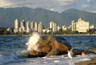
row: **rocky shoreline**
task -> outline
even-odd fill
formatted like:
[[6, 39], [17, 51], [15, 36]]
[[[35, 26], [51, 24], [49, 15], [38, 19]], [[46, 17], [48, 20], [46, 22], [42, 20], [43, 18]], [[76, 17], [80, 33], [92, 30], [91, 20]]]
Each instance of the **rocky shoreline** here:
[[[31, 37], [32, 39], [29, 39], [32, 41], [27, 43], [30, 44], [31, 44], [30, 46], [29, 44], [29, 46], [31, 50], [27, 50], [23, 53], [20, 55], [24, 55], [24, 53], [26, 57], [39, 57], [50, 56], [63, 55], [68, 53], [68, 51], [72, 52], [71, 55], [74, 56], [79, 55], [83, 55], [81, 56], [86, 55], [92, 53], [96, 54], [96, 49], [83, 50], [79, 49], [74, 49], [72, 48], [70, 43], [65, 39], [61, 37], [55, 37], [51, 35], [47, 36], [43, 36], [39, 38], [41, 39], [38, 40], [34, 37], [36, 36], [39, 37], [38, 33], [34, 33], [36, 34]], [[32, 45], [34, 42], [32, 42], [36, 39], [37, 41], [32, 47]], [[31, 40], [33, 39], [33, 41]]]

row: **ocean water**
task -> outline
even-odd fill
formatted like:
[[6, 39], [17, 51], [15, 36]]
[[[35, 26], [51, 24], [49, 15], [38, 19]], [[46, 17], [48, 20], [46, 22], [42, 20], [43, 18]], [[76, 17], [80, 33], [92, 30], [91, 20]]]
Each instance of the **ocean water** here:
[[[46, 57], [30, 58], [24, 58], [18, 57], [18, 55], [21, 51], [26, 49], [26, 47], [27, 49], [26, 44], [29, 38], [29, 36], [0, 36], [0, 65], [73, 65], [78, 62], [83, 61], [90, 60], [90, 58], [96, 57], [96, 55], [94, 54], [90, 54], [85, 57], [79, 56], [73, 57], [73, 59], [69, 59], [67, 55], [56, 56], [50, 57]], [[85, 50], [89, 49], [96, 48], [96, 36], [58, 36], [58, 38], [60, 41], [59, 37], [62, 37], [66, 39], [70, 44], [73, 48], [80, 49], [87, 49]]]

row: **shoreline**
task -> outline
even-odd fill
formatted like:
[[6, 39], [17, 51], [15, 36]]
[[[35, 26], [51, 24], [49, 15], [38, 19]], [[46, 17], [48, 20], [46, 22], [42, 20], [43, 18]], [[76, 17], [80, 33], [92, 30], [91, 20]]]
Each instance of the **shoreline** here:
[[[54, 34], [54, 36], [96, 36], [96, 34]], [[18, 35], [0, 35], [1, 36], [31, 36], [31, 34], [25, 35], [26, 34], [20, 35], [16, 34]], [[41, 34], [41, 36], [47, 36], [52, 34]]]

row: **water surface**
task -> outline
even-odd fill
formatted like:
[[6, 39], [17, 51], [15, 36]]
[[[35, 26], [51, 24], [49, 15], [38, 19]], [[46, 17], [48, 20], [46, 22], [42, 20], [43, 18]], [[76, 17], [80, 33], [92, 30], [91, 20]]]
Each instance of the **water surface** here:
[[[44, 64], [49, 65], [74, 65], [74, 62], [77, 62], [82, 60], [83, 59], [84, 61], [84, 57], [79, 57], [81, 56], [75, 57], [74, 56], [73, 60], [71, 60], [66, 56], [68, 55], [63, 55], [50, 58], [39, 58], [41, 57], [37, 58], [21, 58], [17, 57], [17, 54], [21, 51], [25, 49], [26, 49], [26, 45], [25, 45], [29, 38], [29, 36], [0, 36], [0, 65], [39, 65], [37, 64], [42, 65], [46, 65]], [[59, 40], [59, 37], [62, 37], [66, 39], [73, 48], [81, 49], [85, 49], [96, 48], [96, 36], [59, 36], [58, 37]], [[94, 55], [90, 55], [86, 58], [88, 59], [89, 57], [92, 58], [93, 56]]]

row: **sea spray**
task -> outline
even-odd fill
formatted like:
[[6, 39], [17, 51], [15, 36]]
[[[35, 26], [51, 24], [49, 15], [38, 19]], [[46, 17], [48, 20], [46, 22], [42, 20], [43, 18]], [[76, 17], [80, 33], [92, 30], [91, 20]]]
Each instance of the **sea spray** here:
[[27, 51], [33, 51], [31, 50], [39, 51], [38, 46], [40, 45], [36, 43], [39, 41], [40, 37], [39, 33], [35, 32], [33, 32], [32, 36], [31, 36], [26, 44], [27, 46]]

